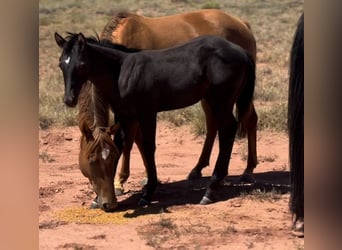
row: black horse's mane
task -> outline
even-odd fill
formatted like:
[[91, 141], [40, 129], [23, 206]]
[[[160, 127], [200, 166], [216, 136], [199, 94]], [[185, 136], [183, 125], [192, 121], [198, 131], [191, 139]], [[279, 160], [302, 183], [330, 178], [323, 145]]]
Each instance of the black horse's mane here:
[[[107, 47], [108, 48], [114, 49], [129, 53], [137, 52], [141, 51], [141, 49], [133, 48], [129, 48], [121, 44], [117, 44], [112, 42], [108, 39], [102, 39], [102, 41], [97, 33], [96, 32], [95, 36], [91, 36], [87, 37], [86, 38], [87, 43], [91, 43]], [[67, 32], [66, 40], [67, 40], [71, 47], [78, 38], [78, 37], [80, 34], [81, 33], [77, 33]], [[69, 49], [67, 48], [66, 48], [67, 50]]]

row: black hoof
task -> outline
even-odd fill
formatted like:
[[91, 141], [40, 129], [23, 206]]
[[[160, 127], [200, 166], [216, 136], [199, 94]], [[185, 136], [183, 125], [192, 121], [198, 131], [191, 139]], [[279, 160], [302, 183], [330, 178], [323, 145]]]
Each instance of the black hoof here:
[[148, 206], [152, 203], [150, 201], [144, 198], [141, 198], [139, 202], [139, 206], [146, 207], [144, 206]]
[[242, 182], [251, 183], [255, 183], [255, 179], [252, 173], [245, 173], [240, 177], [240, 181]]
[[193, 170], [189, 173], [189, 174], [187, 178], [188, 180], [199, 179], [202, 177], [201, 171]]
[[213, 202], [211, 199], [205, 196], [203, 196], [203, 197], [199, 204], [202, 205], [206, 205], [214, 203]]
[[300, 237], [304, 237], [304, 218], [300, 218], [294, 222], [292, 229], [292, 231], [291, 231], [294, 236]]

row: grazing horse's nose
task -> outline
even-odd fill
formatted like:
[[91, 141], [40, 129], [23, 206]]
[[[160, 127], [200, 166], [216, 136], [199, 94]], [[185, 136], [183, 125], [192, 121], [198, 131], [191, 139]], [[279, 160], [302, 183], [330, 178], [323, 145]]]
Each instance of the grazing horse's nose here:
[[109, 204], [108, 203], [104, 203], [103, 205], [103, 209], [106, 211], [110, 210], [109, 209]]
[[112, 204], [108, 203], [103, 203], [102, 205], [102, 209], [106, 212], [110, 212], [114, 211], [117, 206], [117, 204], [115, 203]]

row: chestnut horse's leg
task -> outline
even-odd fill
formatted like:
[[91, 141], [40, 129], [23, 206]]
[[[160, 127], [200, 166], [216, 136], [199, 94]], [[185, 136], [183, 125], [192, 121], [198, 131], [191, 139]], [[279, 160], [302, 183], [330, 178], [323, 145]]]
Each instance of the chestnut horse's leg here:
[[191, 171], [188, 176], [188, 179], [196, 179], [202, 177], [202, 173], [201, 172], [203, 168], [209, 165], [210, 157], [212, 151], [213, 145], [217, 132], [217, 124], [212, 113], [211, 109], [208, 105], [207, 101], [204, 99], [202, 99], [201, 103], [206, 119], [206, 131], [207, 129], [205, 141], [203, 146], [202, 151], [197, 164], [196, 165]]
[[[236, 132], [237, 128], [237, 122], [232, 114], [228, 115], [225, 113], [220, 113], [221, 119], [218, 119], [223, 122], [218, 126], [219, 146], [219, 152], [218, 156], [213, 173], [208, 184], [205, 194], [200, 202], [203, 205], [211, 203], [215, 200], [215, 192], [218, 190], [220, 183], [228, 173], [228, 168], [231, 154]], [[221, 116], [225, 116], [224, 120]]]
[[248, 155], [247, 166], [242, 176], [241, 177], [241, 181], [250, 182], [254, 182], [253, 171], [257, 164], [258, 164], [257, 157], [256, 141], [257, 127], [258, 116], [257, 116], [254, 105], [252, 102], [249, 106], [248, 112], [242, 117], [242, 121], [241, 122], [243, 127], [247, 134], [248, 144]]

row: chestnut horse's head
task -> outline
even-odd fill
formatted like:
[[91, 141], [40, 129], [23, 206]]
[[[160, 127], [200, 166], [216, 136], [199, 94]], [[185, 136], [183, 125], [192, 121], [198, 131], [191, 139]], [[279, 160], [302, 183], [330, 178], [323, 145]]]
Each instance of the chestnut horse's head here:
[[113, 182], [115, 174], [115, 162], [117, 162], [120, 156], [120, 154], [112, 139], [111, 135], [115, 134], [119, 127], [118, 123], [109, 127], [96, 127], [93, 131], [84, 123], [80, 128], [82, 132], [81, 143], [81, 148], [79, 156], [80, 169], [84, 176], [88, 178], [97, 196], [97, 205], [106, 212], [114, 210], [117, 206], [117, 201], [115, 195]]

